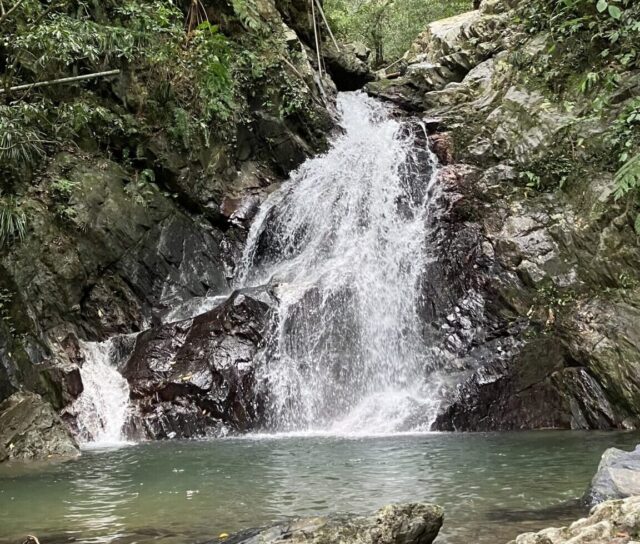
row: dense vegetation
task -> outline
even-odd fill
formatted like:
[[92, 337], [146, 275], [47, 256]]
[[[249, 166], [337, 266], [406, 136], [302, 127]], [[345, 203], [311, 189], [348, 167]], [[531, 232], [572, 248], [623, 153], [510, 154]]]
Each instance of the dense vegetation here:
[[[153, 0], [146, 2], [127, 0], [3, 0], [0, 4], [0, 208], [0, 247], [24, 235], [29, 210], [25, 192], [29, 180], [54, 200], [63, 200], [69, 189], [67, 180], [48, 176], [45, 165], [58, 152], [78, 150], [112, 156], [133, 169], [140, 184], [153, 183], [152, 174], [140, 160], [141, 143], [160, 134], [185, 154], [211, 146], [213, 139], [232, 142], [236, 127], [249, 119], [251, 100], [263, 104], [278, 117], [296, 116], [312, 101], [307, 85], [285, 60], [284, 40], [273, 33], [251, 2], [242, 0], [221, 1], [221, 9], [207, 11], [200, 1]], [[96, 77], [71, 83], [37, 86], [31, 84], [118, 70], [117, 77]]]
[[[577, 116], [576, 131], [585, 130], [591, 119], [607, 121], [608, 131], [602, 135], [594, 135], [591, 143], [584, 134], [576, 134], [572, 141], [576, 144], [571, 153], [561, 153], [556, 157], [545, 157], [543, 169], [525, 174], [533, 185], [560, 183], [561, 187], [567, 179], [581, 173], [575, 168], [575, 148], [586, 150], [586, 161], [598, 163], [616, 172], [617, 198], [629, 198], [629, 205], [636, 205], [640, 191], [640, 98], [633, 92], [640, 67], [640, 3], [634, 0], [536, 0], [520, 4], [518, 11], [520, 21], [528, 33], [548, 35], [547, 46], [530, 65], [526, 60], [528, 71], [554, 98], [562, 103], [566, 111]], [[640, 213], [635, 225], [640, 234]], [[613, 151], [603, 154], [598, 151], [604, 148]]]
[[325, 0], [325, 6], [332, 24], [340, 38], [348, 42], [355, 41], [365, 43], [375, 54], [374, 62], [377, 68], [396, 60], [406, 52], [411, 44], [430, 22], [470, 10], [473, 6], [472, 0]]

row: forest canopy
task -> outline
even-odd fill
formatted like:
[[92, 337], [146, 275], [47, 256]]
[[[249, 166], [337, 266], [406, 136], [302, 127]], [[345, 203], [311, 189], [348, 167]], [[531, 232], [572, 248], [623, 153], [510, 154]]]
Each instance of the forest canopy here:
[[396, 60], [406, 52], [411, 44], [430, 22], [448, 17], [473, 9], [473, 0], [325, 0], [324, 5], [335, 32], [344, 41], [351, 42], [355, 41], [365, 43], [374, 53], [374, 64], [378, 67]]

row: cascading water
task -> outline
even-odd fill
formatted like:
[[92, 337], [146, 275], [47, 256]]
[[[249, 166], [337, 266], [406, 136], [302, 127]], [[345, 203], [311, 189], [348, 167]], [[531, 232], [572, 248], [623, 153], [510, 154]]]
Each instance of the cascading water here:
[[76, 419], [81, 440], [85, 442], [100, 445], [118, 444], [124, 440], [123, 429], [127, 418], [129, 405], [129, 386], [127, 381], [118, 371], [116, 367], [119, 351], [116, 340], [120, 341], [124, 337], [117, 337], [100, 343], [82, 343], [81, 347], [84, 357], [84, 363], [80, 370], [84, 390], [73, 406], [77, 415]]
[[426, 379], [426, 350], [418, 315], [419, 285], [426, 257], [425, 243], [428, 205], [436, 176], [436, 160], [428, 148], [425, 131], [414, 123], [395, 120], [385, 106], [361, 93], [345, 93], [338, 96], [344, 132], [335, 139], [329, 153], [305, 162], [286, 184], [263, 204], [250, 232], [237, 282], [241, 287], [272, 282], [279, 301], [278, 320], [259, 371], [268, 391], [270, 426], [277, 431], [321, 430], [339, 433], [380, 433], [428, 429], [436, 404]]

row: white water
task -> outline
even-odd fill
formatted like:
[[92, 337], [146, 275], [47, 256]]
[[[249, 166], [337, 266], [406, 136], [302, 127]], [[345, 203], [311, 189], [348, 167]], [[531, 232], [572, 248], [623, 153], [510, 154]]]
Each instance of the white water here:
[[436, 176], [436, 161], [427, 146], [423, 128], [393, 119], [384, 105], [360, 93], [344, 93], [338, 97], [344, 133], [336, 138], [329, 152], [303, 164], [287, 183], [264, 203], [250, 231], [237, 284], [243, 286], [274, 283], [279, 301], [278, 324], [270, 340], [259, 374], [268, 392], [271, 431], [332, 432], [338, 434], [373, 434], [428, 430], [438, 404], [426, 376], [428, 363], [418, 315], [419, 285], [426, 257], [425, 244], [428, 204]]
[[121, 444], [125, 440], [123, 429], [128, 415], [129, 403], [129, 385], [125, 378], [120, 374], [115, 365], [117, 358], [117, 350], [113, 339], [98, 343], [85, 342], [81, 344], [84, 357], [84, 362], [80, 370], [82, 380], [84, 388], [83, 392], [74, 404], [74, 410], [77, 414], [77, 423], [80, 432], [79, 436], [81, 440], [94, 446], [109, 446]]

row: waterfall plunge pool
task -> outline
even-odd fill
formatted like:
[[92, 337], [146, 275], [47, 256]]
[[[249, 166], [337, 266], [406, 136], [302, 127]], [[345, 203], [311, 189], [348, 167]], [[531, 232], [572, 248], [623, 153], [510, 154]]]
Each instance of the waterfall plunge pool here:
[[447, 516], [437, 544], [505, 544], [518, 533], [569, 522], [585, 513], [575, 501], [583, 493], [605, 449], [612, 446], [630, 448], [640, 440], [639, 433], [621, 433], [540, 431], [518, 433], [397, 435], [363, 438], [346, 438], [326, 436], [252, 437], [203, 441], [148, 442], [115, 449], [86, 451], [80, 459], [46, 466], [14, 465], [0, 466], [0, 544], [21, 542], [26, 534], [36, 534], [43, 544], [70, 542], [93, 543], [139, 543], [190, 544], [213, 539], [222, 532], [230, 533], [292, 517], [340, 511], [365, 512], [391, 502], [428, 501], [443, 505]]

